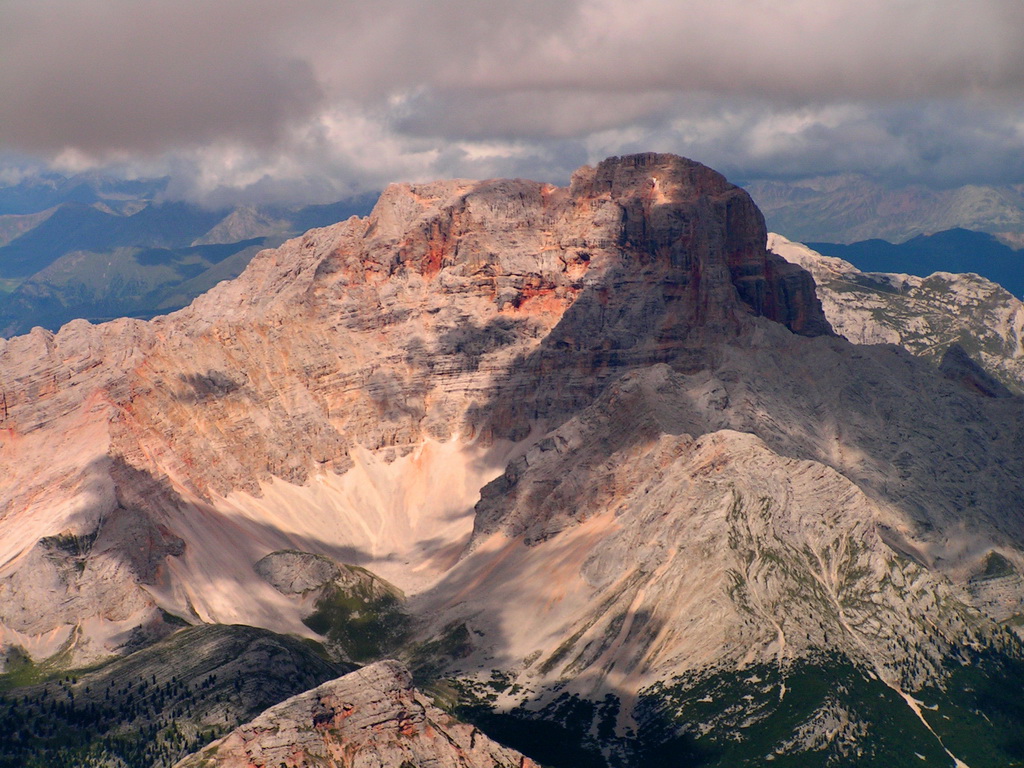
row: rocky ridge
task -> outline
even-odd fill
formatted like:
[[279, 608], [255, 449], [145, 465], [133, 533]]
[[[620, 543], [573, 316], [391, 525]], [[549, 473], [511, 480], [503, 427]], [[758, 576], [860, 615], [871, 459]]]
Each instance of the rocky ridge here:
[[372, 766], [451, 766], [455, 768], [537, 768], [532, 760], [492, 741], [480, 731], [449, 716], [413, 688], [410, 674], [398, 661], [380, 661], [284, 701], [200, 751], [176, 764], [178, 768], [204, 768], [208, 766], [259, 768], [318, 766], [325, 768], [360, 768]]
[[799, 243], [794, 243], [775, 233], [769, 233], [768, 248], [791, 262], [807, 269], [814, 277], [826, 316], [837, 332], [857, 344], [899, 344], [916, 355], [940, 361], [947, 351], [955, 344], [1015, 393], [1024, 392], [1024, 303], [996, 284], [977, 275], [938, 272], [924, 278], [901, 274], [863, 273], [847, 261], [822, 255]]

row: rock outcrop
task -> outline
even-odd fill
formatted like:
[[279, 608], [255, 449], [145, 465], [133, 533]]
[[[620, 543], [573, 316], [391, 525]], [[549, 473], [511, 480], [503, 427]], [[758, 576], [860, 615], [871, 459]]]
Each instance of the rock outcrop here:
[[203, 768], [221, 765], [225, 768], [296, 768], [307, 766], [334, 768], [433, 766], [440, 768], [537, 768], [535, 763], [517, 752], [497, 744], [474, 727], [458, 721], [441, 711], [414, 688], [408, 671], [397, 661], [380, 661], [284, 701], [194, 755], [177, 763], [177, 768]]
[[310, 553], [284, 550], [268, 554], [254, 565], [254, 570], [277, 590], [287, 595], [304, 595], [320, 589], [341, 576], [343, 572], [343, 567], [323, 556]]
[[865, 273], [843, 260], [822, 255], [800, 243], [792, 242], [772, 232], [768, 240], [769, 249], [810, 272], [814, 277], [826, 316], [837, 332], [857, 344], [899, 344], [915, 354], [939, 362], [953, 346], [959, 348], [950, 363], [966, 354], [1013, 392], [1024, 393], [1024, 303], [995, 283], [973, 274], [935, 273], [925, 278], [902, 274]]

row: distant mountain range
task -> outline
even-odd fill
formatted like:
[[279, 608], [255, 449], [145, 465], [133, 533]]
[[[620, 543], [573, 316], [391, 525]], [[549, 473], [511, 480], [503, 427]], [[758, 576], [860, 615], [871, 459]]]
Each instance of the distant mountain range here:
[[957, 228], [930, 235], [919, 235], [897, 245], [880, 239], [867, 240], [847, 245], [828, 242], [811, 242], [806, 245], [822, 254], [845, 260], [864, 272], [900, 273], [926, 277], [938, 272], [957, 273], [975, 273], [1001, 285], [1017, 297], [1024, 297], [1024, 252], [1012, 248], [988, 233]]
[[125, 213], [139, 201], [152, 200], [165, 191], [169, 181], [168, 177], [134, 180], [124, 180], [97, 173], [81, 173], [69, 177], [56, 173], [41, 173], [26, 176], [16, 183], [0, 187], [0, 216], [30, 214], [50, 209], [62, 204], [75, 202], [90, 205], [100, 203]]
[[934, 233], [955, 228], [962, 228], [987, 232], [1012, 245], [1024, 245], [1024, 185], [990, 186], [969, 185], [945, 190], [933, 190], [919, 185], [893, 189], [861, 176], [847, 174], [788, 182], [769, 180], [752, 181], [745, 186], [765, 216], [769, 229], [801, 242], [824, 242], [851, 243], [872, 238], [901, 242], [916, 235]]
[[185, 202], [160, 200], [167, 179], [121, 181], [90, 175], [69, 178], [47, 173], [0, 189], [0, 336], [10, 336], [28, 332], [34, 325], [54, 330], [74, 318], [98, 321], [121, 316], [150, 317], [180, 308], [219, 281], [236, 277], [259, 249], [280, 245], [288, 237], [370, 211], [376, 194], [325, 205], [271, 206], [210, 209]]

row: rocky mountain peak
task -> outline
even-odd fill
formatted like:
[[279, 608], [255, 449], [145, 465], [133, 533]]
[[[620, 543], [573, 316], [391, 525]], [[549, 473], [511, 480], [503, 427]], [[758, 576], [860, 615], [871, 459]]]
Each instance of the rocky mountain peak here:
[[[123, 516], [142, 521], [175, 546], [152, 549], [154, 561], [141, 567], [128, 555], [132, 537], [107, 545], [127, 608], [115, 620], [132, 622], [156, 602], [207, 620], [239, 620], [234, 604], [251, 604], [258, 598], [195, 588], [199, 597], [187, 598], [178, 580], [217, 580], [222, 565], [244, 593], [255, 562], [270, 552], [295, 548], [342, 555], [295, 538], [297, 525], [311, 541], [323, 536], [325, 525], [296, 518], [282, 529], [273, 503], [252, 535], [252, 544], [223, 559], [214, 542], [235, 525], [216, 513], [233, 493], [259, 499], [276, 481], [300, 489], [316, 478], [348, 476], [348, 482], [377, 482], [371, 473], [356, 481], [349, 470], [382, 450], [380, 461], [391, 462], [432, 441], [478, 440], [480, 445], [516, 443], [538, 429], [562, 422], [631, 370], [688, 356], [699, 366], [702, 349], [719, 335], [740, 335], [758, 313], [805, 334], [828, 333], [809, 275], [765, 251], [764, 221], [746, 193], [701, 164], [671, 155], [646, 154], [615, 158], [577, 172], [568, 188], [524, 180], [453, 181], [389, 186], [370, 215], [314, 230], [256, 257], [240, 278], [220, 284], [180, 312], [147, 323], [127, 320], [96, 326], [77, 320], [54, 335], [42, 331], [0, 342], [0, 426], [6, 437], [0, 456], [0, 496], [6, 530], [0, 547], [2, 620], [31, 613], [38, 580], [14, 576], [42, 557], [47, 578], [59, 582], [66, 571], [81, 605], [110, 605], [103, 579], [36, 549], [41, 538], [66, 533], [88, 538]], [[479, 489], [505, 466], [500, 452], [487, 463], [475, 462], [456, 481], [463, 490], [416, 512], [460, 531], [445, 539], [386, 511], [397, 502], [381, 501], [381, 529], [367, 540], [360, 525], [327, 528], [336, 546], [380, 552], [387, 562], [402, 562], [405, 552], [444, 568], [468, 537]], [[423, 479], [422, 458], [396, 486], [422, 499], [446, 474]], [[32, 633], [70, 626], [66, 610], [32, 614]], [[444, 558], [419, 545], [423, 541], [444, 541]], [[64, 641], [60, 632], [38, 646], [49, 650]], [[462, 465], [437, 451], [438, 467]], [[200, 517], [223, 532], [201, 534]], [[263, 618], [264, 624], [292, 631], [295, 625]], [[161, 593], [133, 592], [135, 580]], [[159, 568], [164, 559], [186, 567]]]
[[572, 174], [570, 189], [573, 196], [585, 198], [606, 194], [614, 199], [631, 197], [651, 189], [656, 189], [662, 201], [672, 200], [676, 201], [691, 200], [703, 194], [722, 194], [734, 188], [720, 173], [698, 162], [672, 154], [640, 153], [619, 157], [611, 157], [592, 167], [586, 165]]
[[[828, 333], [809, 275], [765, 251], [764, 221], [747, 194], [704, 165], [672, 155], [645, 154], [610, 159], [577, 172], [568, 188], [524, 180], [452, 181], [389, 186], [370, 215], [317, 229], [257, 256], [237, 280], [222, 283], [181, 312], [146, 323], [128, 320], [95, 326], [77, 320], [54, 335], [42, 331], [0, 342], [0, 506], [4, 528], [0, 544], [0, 621], [34, 657], [52, 653], [70, 638], [76, 623], [94, 616], [106, 623], [95, 644], [79, 639], [79, 659], [100, 657], [160, 608], [203, 621], [251, 622], [285, 631], [306, 632], [293, 607], [276, 606], [283, 596], [255, 574], [252, 565], [272, 552], [297, 549], [371, 567], [404, 590], [439, 577], [469, 540], [480, 489], [504, 470], [510, 446], [572, 417], [628, 372], [671, 361], [679, 368], [703, 367], [707, 344], [748, 331], [755, 315], [762, 314], [804, 334]], [[39, 542], [63, 535], [96, 542], [87, 554], [56, 551]], [[39, 593], [55, 584], [74, 598], [36, 611]], [[238, 525], [248, 532], [226, 558], [221, 542], [238, 540]], [[332, 502], [294, 499], [322, 491]], [[463, 451], [492, 450], [486, 461]], [[139, 540], [156, 542], [139, 556]]]
[[[765, 251], [765, 221], [746, 193], [706, 166], [675, 155], [647, 153], [614, 158], [577, 170], [568, 189], [521, 180], [449, 181], [420, 185], [393, 185], [385, 191], [368, 220], [364, 236], [387, 248], [394, 263], [384, 271], [389, 275], [397, 268], [413, 269], [429, 278], [446, 269], [459, 273], [468, 269], [493, 276], [533, 274], [540, 282], [530, 295], [567, 294], [573, 298], [595, 282], [615, 278], [618, 270], [641, 271], [651, 292], [663, 287], [665, 302], [686, 302], [686, 323], [718, 323], [736, 311], [736, 295], [754, 311], [809, 336], [830, 332], [807, 276]], [[397, 254], [389, 252], [397, 240]]]
[[[150, 322], [77, 323], [0, 344], [0, 643], [30, 657], [93, 660], [124, 649], [137, 627], [174, 615], [189, 623], [241, 623], [330, 640], [330, 616], [353, 616], [339, 581], [358, 567], [401, 591], [437, 668], [469, 675], [509, 674], [509, 703], [534, 711], [561, 694], [621, 700], [621, 716], [606, 712], [604, 730], [628, 727], [643, 689], [674, 678], [683, 690], [711, 669], [775, 668], [842, 655], [897, 700], [943, 674], [952, 649], [1006, 635], [995, 624], [1022, 616], [1024, 403], [1019, 397], [982, 397], [901, 349], [856, 345], [831, 333], [808, 272], [765, 251], [764, 221], [746, 193], [697, 163], [668, 155], [635, 155], [579, 170], [568, 188], [521, 180], [458, 181], [390, 186], [370, 215], [314, 230], [256, 257], [239, 279], [221, 284], [182, 311]], [[788, 681], [761, 693], [788, 707]], [[832, 703], [819, 701], [806, 716], [831, 717]], [[980, 588], [969, 579], [993, 571]]]

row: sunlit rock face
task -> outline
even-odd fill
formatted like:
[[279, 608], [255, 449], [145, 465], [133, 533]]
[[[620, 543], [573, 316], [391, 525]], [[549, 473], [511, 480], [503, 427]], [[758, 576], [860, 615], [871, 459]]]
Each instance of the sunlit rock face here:
[[[843, 657], [898, 694], [942, 677], [944, 660], [960, 646], [984, 643], [1024, 611], [1024, 410], [1020, 397], [993, 397], [893, 346], [855, 346], [831, 330], [809, 272], [766, 250], [764, 221], [746, 194], [710, 169], [677, 156], [647, 154], [614, 159], [578, 171], [566, 188], [515, 179], [390, 186], [370, 216], [310, 232], [256, 258], [239, 279], [219, 286], [178, 313], [146, 323], [125, 320], [94, 327], [82, 322], [2, 342], [0, 616], [4, 642], [42, 658], [66, 646], [79, 660], [115, 652], [136, 627], [159, 625], [160, 610], [196, 622], [244, 623], [310, 636], [301, 584], [321, 578], [282, 562], [267, 572], [269, 553], [301, 553], [296, 562], [362, 565], [405, 592], [421, 638], [465, 636], [438, 664], [467, 675], [503, 669], [539, 707], [557, 690], [622, 700], [622, 729], [639, 694], [654, 684], [709, 670]], [[998, 556], [998, 585], [985, 576]]]
[[442, 768], [538, 768], [532, 760], [494, 742], [476, 728], [459, 722], [433, 705], [430, 700], [413, 687], [410, 673], [396, 661], [380, 661], [280, 703], [198, 753], [177, 763], [177, 768], [220, 766], [224, 768], [271, 768], [314, 765], [326, 768], [352, 768], [375, 765], [390, 768], [406, 765]]

